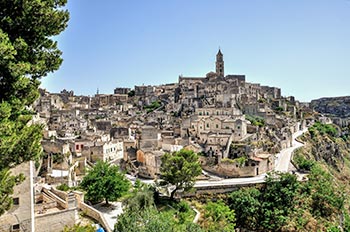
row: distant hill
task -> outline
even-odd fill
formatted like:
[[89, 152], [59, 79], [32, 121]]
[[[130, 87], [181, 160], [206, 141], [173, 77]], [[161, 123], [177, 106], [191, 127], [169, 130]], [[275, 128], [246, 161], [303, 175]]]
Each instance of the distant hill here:
[[318, 112], [324, 114], [330, 114], [334, 116], [343, 118], [350, 117], [350, 96], [345, 96], [341, 97], [336, 97], [322, 98], [314, 100], [311, 101], [310, 106], [312, 108]]

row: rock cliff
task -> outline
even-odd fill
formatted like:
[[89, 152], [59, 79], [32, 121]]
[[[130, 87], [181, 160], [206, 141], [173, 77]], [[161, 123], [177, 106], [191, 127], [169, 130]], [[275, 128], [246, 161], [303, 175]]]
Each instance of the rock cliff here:
[[346, 96], [342, 97], [324, 98], [317, 99], [311, 101], [310, 106], [312, 108], [316, 111], [323, 114], [329, 114], [334, 116], [343, 118], [350, 117], [350, 96]]

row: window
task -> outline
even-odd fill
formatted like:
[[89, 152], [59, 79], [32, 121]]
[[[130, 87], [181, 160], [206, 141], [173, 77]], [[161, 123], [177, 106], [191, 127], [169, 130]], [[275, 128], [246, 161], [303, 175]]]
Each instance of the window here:
[[199, 112], [199, 115], [202, 115], [202, 112]]
[[84, 145], [82, 144], [81, 143], [80, 148], [83, 149]]
[[79, 150], [79, 146], [80, 145], [76, 144], [76, 150]]
[[209, 128], [209, 124], [207, 124], [207, 128]]
[[209, 112], [206, 112], [206, 115], [209, 115]]
[[13, 205], [19, 205], [19, 198], [17, 197], [15, 198], [13, 198]]
[[216, 124], [216, 128], [219, 128], [219, 126], [220, 125]]
[[12, 226], [12, 230], [10, 231], [19, 231], [20, 229], [20, 224], [15, 224], [13, 225]]

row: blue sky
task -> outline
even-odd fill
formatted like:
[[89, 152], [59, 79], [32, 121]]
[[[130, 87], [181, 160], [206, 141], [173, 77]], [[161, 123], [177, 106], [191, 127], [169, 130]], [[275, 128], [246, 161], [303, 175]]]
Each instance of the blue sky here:
[[115, 87], [132, 87], [136, 85], [160, 84], [177, 82], [179, 75], [190, 76], [204, 76], [209, 72], [215, 70], [215, 55], [220, 47], [224, 55], [225, 67], [225, 74], [245, 74], [248, 82], [280, 87], [284, 96], [292, 95], [303, 102], [322, 97], [350, 95], [350, 0], [185, 0], [75, 0], [68, 0], [67, 6], [71, 17], [68, 28], [57, 38], [60, 48], [63, 52], [64, 62], [59, 70], [42, 79], [42, 86], [51, 92], [58, 92], [63, 89], [74, 90], [76, 94], [93, 95], [99, 87], [100, 93], [112, 93]]

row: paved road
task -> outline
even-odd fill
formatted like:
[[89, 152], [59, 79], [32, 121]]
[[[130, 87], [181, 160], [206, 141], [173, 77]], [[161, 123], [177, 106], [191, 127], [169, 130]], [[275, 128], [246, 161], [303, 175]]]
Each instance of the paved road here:
[[287, 172], [291, 158], [292, 152], [296, 149], [304, 145], [294, 139], [296, 138], [306, 131], [308, 129], [304, 129], [304, 130], [297, 132], [293, 134], [293, 146], [289, 148], [285, 149], [283, 149], [280, 153], [276, 155], [277, 157], [277, 161], [275, 165], [275, 169], [276, 171]]

